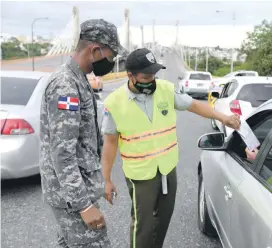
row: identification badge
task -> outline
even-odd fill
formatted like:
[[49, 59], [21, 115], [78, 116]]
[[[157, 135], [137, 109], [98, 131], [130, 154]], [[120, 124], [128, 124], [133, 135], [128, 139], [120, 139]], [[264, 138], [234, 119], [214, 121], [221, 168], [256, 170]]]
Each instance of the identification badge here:
[[165, 196], [166, 195], [168, 194], [167, 181], [167, 176], [166, 175], [162, 175], [161, 177], [162, 181], [162, 192]]

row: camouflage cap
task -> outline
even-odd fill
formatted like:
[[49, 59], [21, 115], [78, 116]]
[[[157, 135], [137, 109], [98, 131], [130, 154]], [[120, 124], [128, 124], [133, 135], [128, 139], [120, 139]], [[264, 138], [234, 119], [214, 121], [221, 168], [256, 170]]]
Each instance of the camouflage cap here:
[[101, 44], [109, 46], [113, 51], [120, 55], [124, 54], [126, 50], [121, 46], [118, 35], [116, 26], [113, 24], [106, 21], [102, 19], [91, 19], [93, 20], [88, 20], [84, 22], [81, 24], [80, 39], [85, 40], [101, 43]]

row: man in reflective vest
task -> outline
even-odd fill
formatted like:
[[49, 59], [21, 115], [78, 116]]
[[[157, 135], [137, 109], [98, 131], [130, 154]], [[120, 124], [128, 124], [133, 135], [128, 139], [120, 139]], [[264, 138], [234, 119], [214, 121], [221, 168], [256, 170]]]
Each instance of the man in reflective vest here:
[[219, 120], [228, 126], [237, 129], [240, 125], [239, 115], [227, 116], [217, 112], [207, 104], [194, 100], [188, 95], [176, 90], [173, 83], [167, 81], [155, 79], [155, 74], [161, 69], [166, 69], [163, 65], [158, 64], [154, 56], [149, 50], [144, 48], [132, 52], [127, 59], [126, 66], [129, 81], [107, 97], [105, 101], [105, 114], [102, 129], [104, 136], [104, 146], [102, 156], [102, 170], [105, 182], [105, 197], [111, 204], [113, 192], [117, 193], [116, 189], [111, 180], [111, 173], [118, 145], [123, 163], [123, 168], [132, 202], [131, 248], [161, 248], [163, 244], [174, 208], [177, 186], [176, 168], [179, 158], [179, 152], [176, 131], [176, 110], [188, 110], [205, 117]]

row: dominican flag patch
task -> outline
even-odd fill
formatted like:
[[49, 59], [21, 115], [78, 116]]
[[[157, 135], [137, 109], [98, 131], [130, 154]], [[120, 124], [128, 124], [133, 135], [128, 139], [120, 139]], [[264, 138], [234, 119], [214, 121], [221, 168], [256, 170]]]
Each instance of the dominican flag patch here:
[[69, 110], [73, 111], [77, 111], [79, 106], [79, 99], [75, 97], [61, 96], [60, 95], [58, 102], [58, 109]]
[[107, 108], [104, 108], [104, 115], [107, 116], [109, 115], [109, 112]]

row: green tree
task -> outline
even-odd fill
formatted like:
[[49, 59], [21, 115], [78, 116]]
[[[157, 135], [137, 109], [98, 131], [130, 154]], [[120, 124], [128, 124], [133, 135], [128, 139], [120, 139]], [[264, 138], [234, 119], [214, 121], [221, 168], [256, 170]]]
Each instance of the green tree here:
[[269, 21], [264, 20], [261, 25], [255, 26], [253, 32], [247, 34], [247, 39], [243, 43], [241, 49], [241, 54], [246, 54], [247, 56], [246, 63], [249, 69], [256, 70], [261, 75], [272, 75], [272, 22], [267, 22]]

